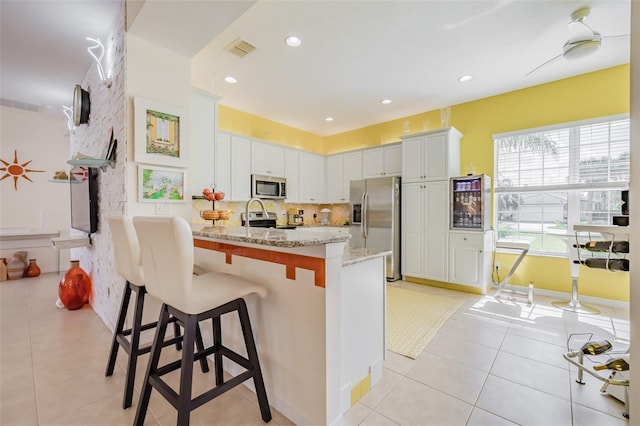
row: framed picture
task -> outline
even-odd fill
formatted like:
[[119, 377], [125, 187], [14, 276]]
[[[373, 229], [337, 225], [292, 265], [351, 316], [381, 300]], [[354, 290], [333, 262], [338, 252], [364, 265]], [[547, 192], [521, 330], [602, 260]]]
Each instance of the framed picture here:
[[186, 202], [185, 197], [186, 170], [180, 169], [165, 168], [145, 165], [138, 165], [138, 201], [143, 202], [166, 203], [182, 203]]
[[139, 97], [134, 97], [134, 158], [135, 162], [177, 167], [188, 167], [188, 144], [184, 136], [184, 131], [186, 124], [185, 117], [181, 109], [177, 107], [160, 103]]

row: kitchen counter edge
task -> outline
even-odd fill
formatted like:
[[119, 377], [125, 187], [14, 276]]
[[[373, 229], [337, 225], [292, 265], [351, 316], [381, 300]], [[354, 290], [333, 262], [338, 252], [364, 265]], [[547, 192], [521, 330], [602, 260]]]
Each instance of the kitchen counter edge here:
[[193, 236], [199, 237], [264, 245], [268, 246], [289, 248], [300, 247], [347, 241], [351, 236], [348, 234], [331, 233], [321, 232], [317, 233], [309, 232], [299, 233], [294, 230], [282, 229], [233, 226], [229, 227], [219, 226], [210, 226], [199, 224], [192, 224], [191, 227]]

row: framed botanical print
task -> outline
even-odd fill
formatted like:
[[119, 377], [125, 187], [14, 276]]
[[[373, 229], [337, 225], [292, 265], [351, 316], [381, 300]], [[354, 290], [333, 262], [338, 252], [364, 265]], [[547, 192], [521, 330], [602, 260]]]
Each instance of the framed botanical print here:
[[185, 203], [186, 169], [167, 168], [145, 165], [138, 165], [138, 201], [143, 202], [166, 203]]
[[134, 137], [134, 162], [176, 167], [188, 167], [188, 144], [184, 136], [184, 130], [187, 124], [183, 113], [180, 108], [139, 97], [134, 97]]

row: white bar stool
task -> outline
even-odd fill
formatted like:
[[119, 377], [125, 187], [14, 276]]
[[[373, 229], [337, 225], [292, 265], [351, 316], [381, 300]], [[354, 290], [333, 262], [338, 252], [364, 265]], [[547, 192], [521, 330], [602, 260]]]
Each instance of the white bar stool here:
[[[194, 256], [193, 237], [188, 223], [180, 217], [134, 217], [133, 221], [140, 245], [147, 291], [163, 303], [135, 418], [134, 424], [143, 426], [153, 387], [178, 411], [177, 424], [188, 425], [191, 411], [247, 380], [253, 378], [262, 419], [265, 423], [272, 419], [244, 296], [255, 293], [264, 298], [268, 294], [265, 287], [239, 276], [215, 272], [211, 272], [197, 276], [191, 275]], [[163, 366], [158, 367], [164, 336], [171, 315], [184, 327], [182, 359]], [[238, 312], [247, 353], [247, 358], [223, 346], [220, 316], [234, 311]], [[192, 399], [192, 384], [193, 362], [214, 353], [215, 367], [215, 387]], [[194, 339], [198, 322], [211, 318], [213, 325], [213, 346], [194, 354]], [[225, 382], [223, 374], [223, 356], [245, 368], [244, 372]], [[161, 377], [177, 369], [181, 369], [178, 393]]]
[[[114, 369], [120, 345], [128, 355], [123, 408], [126, 409], [132, 405], [135, 376], [138, 357], [151, 351], [151, 344], [140, 348], [140, 335], [142, 331], [149, 330], [157, 326], [157, 321], [142, 325], [144, 301], [146, 292], [140, 257], [140, 249], [134, 227], [131, 218], [124, 216], [109, 216], [108, 220], [113, 244], [116, 271], [126, 279], [125, 288], [112, 340], [105, 376], [112, 376]], [[173, 317], [174, 331], [174, 338], [164, 341], [163, 346], [175, 344], [177, 350], [182, 350], [182, 340], [178, 323]], [[124, 329], [125, 321], [132, 292], [136, 294], [134, 313], [131, 329]], [[196, 343], [199, 350], [205, 349], [199, 327], [196, 330], [197, 336]], [[208, 362], [204, 357], [201, 361], [202, 372], [209, 372]]]

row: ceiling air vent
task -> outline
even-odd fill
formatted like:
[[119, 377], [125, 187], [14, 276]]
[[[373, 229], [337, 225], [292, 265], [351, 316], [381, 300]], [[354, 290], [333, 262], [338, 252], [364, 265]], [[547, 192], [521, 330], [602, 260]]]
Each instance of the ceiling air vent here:
[[238, 38], [226, 47], [225, 50], [241, 58], [245, 56], [255, 50], [255, 46], [244, 40]]

